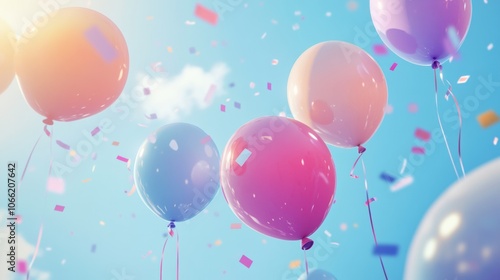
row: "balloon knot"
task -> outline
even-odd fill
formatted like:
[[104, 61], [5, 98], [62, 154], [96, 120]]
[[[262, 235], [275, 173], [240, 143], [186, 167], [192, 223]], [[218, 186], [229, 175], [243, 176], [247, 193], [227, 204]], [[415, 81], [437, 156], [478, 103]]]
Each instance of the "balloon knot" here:
[[437, 60], [433, 62], [432, 65], [432, 69], [434, 69], [434, 70], [438, 68], [441, 68], [441, 66], [439, 62], [439, 60], [438, 62]]
[[176, 227], [174, 222], [172, 220], [168, 226], [169, 229], [174, 229]]
[[53, 125], [53, 120], [48, 118], [46, 119], [44, 119], [43, 122], [44, 124], [49, 125]]
[[308, 250], [313, 246], [314, 242], [314, 241], [306, 237], [304, 238], [303, 238], [301, 242], [302, 244], [301, 248], [303, 249], [301, 250]]
[[358, 153], [361, 154], [365, 152], [366, 150], [366, 148], [360, 145], [358, 147]]

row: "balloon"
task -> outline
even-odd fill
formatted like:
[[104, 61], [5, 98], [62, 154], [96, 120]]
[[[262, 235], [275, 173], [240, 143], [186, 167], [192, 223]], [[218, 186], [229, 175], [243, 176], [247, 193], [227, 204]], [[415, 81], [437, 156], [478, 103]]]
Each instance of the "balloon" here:
[[50, 15], [45, 24], [34, 28], [33, 33], [26, 33], [19, 39], [18, 50], [15, 63], [19, 84], [28, 103], [36, 112], [48, 119], [44, 123], [50, 124], [54, 121], [72, 121], [84, 118], [99, 113], [111, 105], [120, 95], [128, 78], [129, 60], [127, 44], [121, 32], [113, 22], [102, 14], [89, 9], [77, 7], [62, 8]]
[[163, 126], [144, 141], [139, 150], [135, 161], [134, 172], [135, 183], [142, 201], [157, 215], [162, 219], [173, 222], [180, 222], [190, 219], [206, 208], [218, 191], [219, 185], [219, 178], [220, 158], [218, 150], [215, 144], [204, 131], [194, 125], [183, 123], [176, 123]]
[[377, 129], [382, 121], [387, 100], [387, 88], [384, 74], [376, 62], [367, 53], [357, 46], [345, 42], [335, 41], [330, 41], [317, 44], [306, 50], [297, 60], [293, 66], [288, 79], [288, 102], [294, 118], [306, 124], [315, 130], [325, 142], [340, 147], [348, 148], [358, 146], [368, 141]]
[[319, 228], [329, 211], [333, 200], [336, 183], [335, 167], [330, 153], [326, 145], [319, 136], [307, 126], [295, 120], [282, 117], [273, 116], [255, 119], [244, 125], [237, 130], [226, 145], [222, 158], [221, 169], [221, 185], [225, 199], [236, 216], [254, 230], [272, 237], [287, 240], [304, 240]]
[[1, 20], [0, 21], [0, 94], [4, 92], [9, 86], [14, 78], [15, 74], [14, 70], [15, 42], [15, 35], [14, 33], [8, 24]]
[[435, 61], [443, 62], [456, 53], [462, 44], [470, 26], [472, 5], [470, 0], [456, 0], [452, 1], [446, 0], [370, 0], [370, 10], [374, 25], [383, 42], [395, 53], [402, 58], [414, 64], [428, 66]]
[[473, 171], [449, 188], [430, 208], [421, 222], [412, 242], [407, 259], [405, 273], [405, 280], [420, 279], [441, 279], [480, 280], [499, 279], [500, 271], [500, 220], [498, 214], [500, 210], [500, 157]]
[[309, 272], [309, 276], [305, 271], [298, 279], [299, 280], [337, 280], [337, 279], [334, 275], [327, 271], [319, 269], [314, 269]]

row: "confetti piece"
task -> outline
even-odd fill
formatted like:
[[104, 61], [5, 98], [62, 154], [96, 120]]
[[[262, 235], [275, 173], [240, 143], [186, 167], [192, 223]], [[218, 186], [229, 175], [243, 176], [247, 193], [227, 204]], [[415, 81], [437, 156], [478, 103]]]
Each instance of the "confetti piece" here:
[[275, 66], [276, 65], [278, 65], [279, 61], [278, 59], [273, 59], [271, 62], [271, 64]]
[[148, 117], [146, 114], [146, 118], [149, 118], [147, 119], [153, 120], [158, 118], [156, 113], [152, 113], [154, 114], [150, 114]]
[[342, 223], [340, 226], [340, 228], [342, 231], [346, 231], [348, 227], [346, 223]]
[[220, 106], [220, 111], [225, 112], [226, 110], [226, 106], [222, 104]]
[[93, 178], [88, 178], [83, 180], [82, 179], [82, 183], [87, 183], [91, 181], [92, 179]]
[[365, 205], [368, 206], [368, 204], [372, 204], [371, 203], [376, 201], [377, 199], [374, 197], [371, 198], [365, 202]]
[[470, 76], [471, 75], [463, 75], [465, 76], [461, 76], [457, 82], [457, 84], [463, 84], [467, 82]]
[[112, 62], [116, 57], [117, 59], [118, 54], [113, 46], [107, 39], [105, 36], [97, 26], [93, 26], [86, 31], [85, 35], [87, 39], [99, 53], [103, 59], [107, 62]]
[[95, 152], [93, 152], [91, 156], [92, 159], [95, 160], [96, 160], [97, 156], [97, 153]]
[[117, 141], [113, 141], [112, 144], [114, 146], [119, 146], [119, 142]]
[[296, 16], [300, 16], [301, 15], [301, 11], [295, 11], [294, 14]]
[[423, 147], [419, 147], [416, 146], [412, 147], [412, 153], [417, 154], [425, 154], [425, 149]]
[[27, 270], [27, 262], [24, 260], [18, 260], [16, 263], [17, 268], [17, 272], [21, 274], [26, 274]]
[[220, 246], [222, 243], [222, 241], [220, 240], [216, 240], [214, 244], [216, 246]]
[[325, 230], [324, 233], [327, 237], [331, 238], [332, 237], [331, 233], [327, 230]]
[[235, 86], [235, 83], [233, 82], [229, 84], [229, 87], [232, 88]]
[[211, 101], [214, 94], [217, 88], [216, 85], [212, 84], [211, 84], [205, 96], [204, 102], [207, 103]]
[[171, 53], [173, 52], [173, 48], [169, 46], [168, 45], [167, 50], [170, 54]]
[[265, 32], [261, 35], [261, 39], [264, 39], [267, 35], [267, 33]]
[[136, 189], [136, 186], [135, 183], [129, 191], [127, 191], [127, 196], [131, 196], [135, 193]]
[[347, 4], [347, 8], [351, 11], [355, 11], [358, 7], [358, 3], [355, 1], [349, 1]]
[[481, 114], [477, 117], [477, 121], [478, 121], [482, 128], [486, 128], [493, 125], [494, 124], [500, 120], [499, 116], [492, 110], [489, 110]]
[[493, 43], [491, 43], [487, 46], [487, 50], [490, 51], [492, 50], [494, 46]]
[[65, 191], [65, 182], [63, 178], [51, 177], [49, 177], [47, 181], [47, 191], [58, 194], [63, 194]]
[[126, 163], [130, 160], [129, 159], [119, 155], [115, 158], [118, 160]]
[[105, 222], [103, 221], [99, 221], [99, 223], [101, 226], [105, 226]]
[[494, 137], [493, 144], [496, 146], [498, 142], [498, 137]]
[[56, 205], [54, 209], [54, 210], [59, 212], [63, 212], [65, 208], [65, 206], [57, 205]]
[[418, 128], [417, 128], [414, 133], [415, 137], [421, 140], [425, 141], [429, 141], [431, 137], [431, 135], [428, 131]]
[[384, 108], [384, 113], [387, 114], [391, 114], [393, 111], [393, 106], [389, 104], [387, 104]]
[[269, 81], [267, 84], [267, 89], [271, 91], [272, 89], [272, 85]]
[[398, 245], [384, 244], [380, 244], [375, 246], [374, 245], [373, 254], [376, 255], [389, 255], [393, 256], [398, 254]]
[[391, 71], [394, 71], [398, 64], [397, 63], [393, 63], [391, 67], [390, 68]]
[[230, 227], [232, 229], [241, 229], [241, 223], [232, 223]]
[[91, 252], [94, 253], [96, 250], [96, 246], [94, 243], [91, 248]]
[[241, 109], [241, 104], [238, 102], [234, 102], [234, 107], [238, 109]]
[[331, 17], [332, 13], [328, 11], [328, 12], [325, 13], [326, 18], [327, 17]]
[[190, 47], [189, 50], [190, 53], [192, 54], [196, 53], [196, 49], [194, 47]]
[[394, 192], [404, 188], [405, 187], [406, 187], [414, 182], [414, 178], [411, 176], [406, 176], [401, 179], [393, 185], [390, 188], [391, 191]]
[[291, 261], [289, 264], [289, 268], [291, 269], [295, 269], [299, 267], [300, 267], [301, 261], [299, 260], [293, 260], [295, 261]]
[[95, 136], [96, 134], [100, 132], [100, 128], [98, 127], [94, 128], [91, 132], [91, 136]]
[[236, 161], [240, 166], [243, 166], [244, 164], [248, 159], [251, 155], [252, 153], [248, 149], [244, 149], [237, 158]]
[[407, 164], [407, 160], [406, 157], [403, 161], [402, 166], [400, 172], [400, 174], [403, 174], [406, 168]]
[[255, 88], [255, 83], [254, 82], [250, 82], [249, 86], [251, 89]]
[[202, 143], [200, 144], [204, 144], [203, 145], [207, 143], [211, 140], [211, 136], [208, 135], [206, 136], [203, 138], [202, 138], [200, 142]]
[[381, 173], [380, 177], [381, 179], [390, 183], [393, 183], [396, 179], [392, 176], [391, 175], [384, 172], [382, 173]]
[[212, 25], [216, 25], [218, 20], [218, 14], [215, 12], [205, 7], [200, 4], [198, 4], [195, 6], [195, 10], [194, 12], [195, 16], [196, 16], [201, 19]]
[[178, 144], [175, 139], [172, 139], [169, 144], [169, 146], [172, 150], [177, 151], [179, 147]]
[[300, 29], [300, 28], [299, 24], [295, 24], [292, 26], [292, 30], [295, 31]]
[[143, 256], [141, 257], [144, 259], [148, 256], [152, 254], [152, 250], [150, 250]]
[[243, 254], [239, 261], [242, 264], [248, 268], [252, 265], [253, 261], [251, 259], [244, 255]]
[[373, 49], [375, 53], [375, 54], [380, 55], [385, 55], [387, 54], [387, 50], [385, 46], [382, 44], [375, 44], [373, 47]]
[[151, 94], [151, 92], [149, 88], [144, 88], [143, 91], [144, 95], [146, 95], [146, 96]]
[[56, 140], [56, 143], [62, 148], [68, 150], [70, 150], [70, 146], [66, 144], [59, 140]]
[[186, 20], [185, 23], [186, 25], [190, 25], [191, 26], [197, 24], [195, 23], [197, 22], [193, 21]]
[[418, 105], [415, 103], [410, 103], [408, 107], [408, 111], [411, 113], [415, 113], [418, 112]]

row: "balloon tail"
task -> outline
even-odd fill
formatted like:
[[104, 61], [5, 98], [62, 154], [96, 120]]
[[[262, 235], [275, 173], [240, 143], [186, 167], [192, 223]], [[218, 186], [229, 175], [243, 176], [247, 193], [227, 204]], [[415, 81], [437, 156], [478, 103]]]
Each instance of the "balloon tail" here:
[[459, 161], [461, 168], [462, 174], [465, 178], [465, 169], [464, 169], [462, 157], [461, 152], [461, 147], [462, 125], [462, 116], [461, 112], [460, 107], [456, 98], [452, 91], [452, 87], [450, 82], [447, 79], [445, 85], [445, 81], [443, 72], [441, 64], [439, 67], [440, 71], [440, 75], [441, 81], [445, 86], [448, 85], [448, 89], [445, 95], [445, 99], [448, 100], [450, 95], [451, 95], [454, 101], [458, 116], [459, 122], [458, 144], [458, 149]]
[[[34, 253], [27, 271], [27, 278], [25, 279], [29, 280], [29, 274], [37, 257], [43, 234], [43, 219], [40, 227], [36, 245]], [[46, 133], [50, 138], [50, 163], [49, 167], [48, 176], [50, 177], [52, 171], [53, 159], [52, 141], [53, 139], [53, 127], [51, 127], [51, 132], [47, 133], [48, 132], [45, 128]], [[29, 157], [28, 162], [23, 173], [23, 178], [25, 172], [34, 149], [36, 147], [36, 143], [35, 146], [32, 151]], [[43, 201], [46, 202], [47, 200], [47, 188], [45, 188], [44, 199]], [[40, 138], [37, 141], [38, 144], [38, 141]], [[22, 182], [22, 177], [21, 180]]]
[[358, 176], [354, 174], [355, 167], [356, 167], [358, 162], [362, 156], [363, 154], [366, 150], [367, 149], [360, 145], [358, 147], [358, 151], [359, 155], [355, 162], [354, 163], [351, 170], [350, 175], [353, 178], [357, 179], [358, 177]]
[[305, 249], [304, 251], [304, 256], [305, 266], [306, 272], [306, 276], [309, 276], [309, 271], [307, 257], [307, 253]]
[[[373, 220], [372, 216], [370, 203], [367, 203], [368, 211], [370, 222], [372, 233], [374, 240], [375, 245], [377, 246], [378, 244], [375, 231]], [[365, 189], [366, 197], [366, 201], [369, 202], [369, 196], [367, 178], [365, 165], [363, 160], [361, 160], [363, 170], [364, 178]], [[386, 280], [388, 279], [388, 278], [384, 264], [382, 257], [379, 254], [379, 258], [382, 269]]]
[[[439, 112], [438, 97], [437, 80], [437, 76], [436, 69], [440, 67], [439, 62], [437, 62], [437, 61], [433, 63], [432, 67], [434, 70], [434, 74], [435, 94], [435, 98], [436, 110], [438, 121], [443, 137], [453, 168], [456, 175], [458, 179], [460, 178], [452, 155], [450, 149], [447, 139], [446, 135], [443, 128]], [[442, 77], [442, 73], [440, 73], [441, 78]]]
[[160, 280], [164, 279], [163, 278], [163, 266], [164, 254], [168, 239], [168, 234], [167, 236], [164, 243], [161, 254], [160, 267]]

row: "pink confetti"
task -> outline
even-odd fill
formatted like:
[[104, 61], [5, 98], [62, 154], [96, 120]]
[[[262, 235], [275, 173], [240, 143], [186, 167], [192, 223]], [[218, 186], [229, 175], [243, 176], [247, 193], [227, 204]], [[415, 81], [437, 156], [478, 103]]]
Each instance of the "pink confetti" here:
[[18, 260], [16, 264], [17, 266], [17, 271], [21, 274], [26, 274], [27, 272], [27, 262], [24, 260], [19, 260], [19, 262]]
[[230, 227], [232, 229], [241, 229], [241, 223], [232, 223]]
[[410, 105], [409, 103], [408, 110], [410, 113], [414, 113], [418, 112], [418, 105], [415, 103], [411, 103]]
[[271, 91], [272, 89], [272, 85], [269, 81], [267, 84], [267, 89]]
[[205, 7], [200, 4], [197, 4], [195, 8], [194, 14], [199, 18], [213, 25], [216, 25], [218, 20], [218, 14], [215, 12]]
[[279, 64], [279, 60], [277, 59], [273, 59], [271, 63], [274, 67], [275, 66]]
[[365, 205], [368, 206], [368, 204], [372, 204], [371, 203], [376, 201], [377, 199], [374, 197], [371, 198], [365, 202]]
[[241, 261], [239, 262], [248, 268], [250, 268], [253, 262], [251, 259], [244, 255], [242, 255], [242, 256], [239, 261]]
[[250, 82], [249, 87], [252, 89], [256, 88], [255, 87], [255, 83], [254, 82]]
[[100, 132], [100, 128], [98, 127], [94, 128], [91, 132], [91, 136], [95, 136], [96, 134]]
[[146, 96], [151, 94], [151, 92], [149, 88], [144, 88], [143, 91], [144, 95], [146, 95]]
[[115, 158], [118, 160], [126, 163], [130, 160], [127, 158], [123, 157], [119, 155]]
[[340, 226], [340, 228], [342, 231], [346, 231], [348, 227], [346, 223], [342, 223]]
[[148, 251], [144, 256], [141, 257], [144, 259], [148, 256], [152, 254], [152, 250]]
[[387, 104], [384, 109], [385, 114], [391, 114], [393, 111], [393, 106], [389, 104]]
[[154, 134], [150, 134], [148, 137], [149, 142], [153, 144], [156, 143], [156, 135]]
[[226, 110], [226, 106], [222, 104], [221, 103], [220, 110], [223, 112], [227, 111]]
[[412, 153], [417, 154], [425, 154], [425, 149], [423, 147], [419, 147], [416, 146], [412, 147]]
[[425, 141], [429, 141], [431, 137], [431, 135], [428, 131], [418, 128], [417, 128], [414, 133], [415, 137], [421, 140]]
[[54, 210], [59, 212], [63, 212], [65, 208], [65, 206], [57, 205], [56, 205], [54, 209]]
[[112, 144], [114, 146], [119, 146], [119, 142], [117, 141], [113, 141]]
[[467, 82], [470, 76], [471, 75], [467, 75], [465, 76], [461, 76], [457, 82], [457, 84], [463, 84]]
[[210, 102], [217, 88], [216, 86], [217, 85], [211, 84], [206, 94], [204, 101], [206, 103]]
[[56, 140], [56, 143], [62, 148], [68, 150], [70, 150], [70, 146], [66, 144], [59, 140]]
[[391, 189], [390, 190], [394, 192], [399, 190], [413, 183], [414, 179], [412, 176], [407, 176], [401, 179], [389, 188]]
[[391, 71], [394, 71], [398, 64], [397, 63], [393, 63], [391, 67], [390, 68]]
[[375, 54], [380, 55], [385, 55], [387, 54], [387, 50], [385, 46], [382, 44], [375, 44], [373, 47], [373, 49], [375, 53]]
[[63, 194], [65, 191], [65, 182], [63, 178], [51, 177], [49, 177], [47, 181], [47, 188], [46, 186], [47, 191], [58, 194]]

